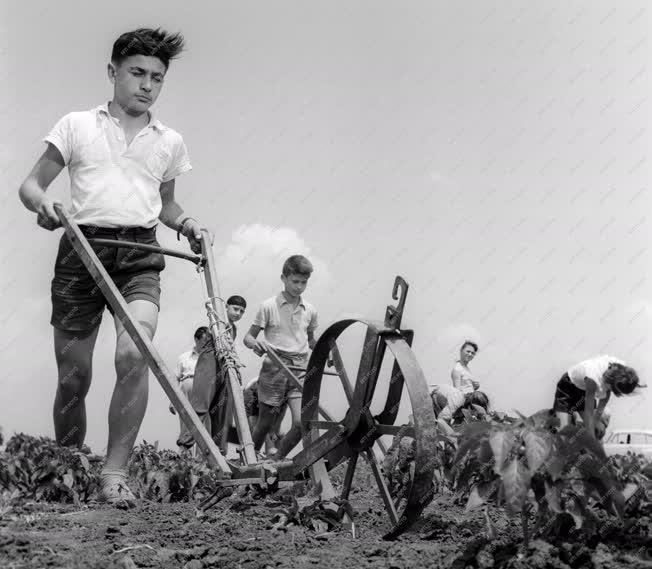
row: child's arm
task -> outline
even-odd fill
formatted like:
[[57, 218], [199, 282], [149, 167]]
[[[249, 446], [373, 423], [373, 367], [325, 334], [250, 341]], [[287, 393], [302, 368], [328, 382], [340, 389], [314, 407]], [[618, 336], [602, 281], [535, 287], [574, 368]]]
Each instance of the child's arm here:
[[316, 342], [314, 335], [315, 330], [309, 328], [307, 331], [308, 343], [310, 350], [314, 349]]
[[583, 422], [585, 427], [591, 436], [595, 436], [595, 396], [597, 389], [597, 384], [591, 378], [585, 377], [585, 383], [586, 387], [585, 394], [585, 402]]
[[180, 205], [175, 201], [175, 178], [161, 184], [159, 189], [162, 203], [162, 207], [159, 219], [163, 224], [180, 233], [187, 237], [191, 248], [194, 253], [201, 253], [201, 227], [197, 220], [184, 214], [184, 212]]
[[38, 224], [49, 230], [53, 230], [61, 226], [60, 220], [54, 209], [55, 204], [62, 205], [58, 200], [54, 200], [46, 195], [46, 191], [52, 182], [65, 166], [64, 160], [60, 152], [53, 144], [49, 143], [46, 149], [34, 166], [32, 170], [19, 189], [19, 197], [26, 208], [38, 214]]
[[258, 335], [262, 329], [261, 327], [254, 324], [250, 328], [244, 338], [243, 342], [246, 347], [251, 349], [259, 356], [265, 355], [267, 346], [265, 341], [257, 339]]
[[607, 396], [603, 399], [601, 399], [596, 410], [595, 415], [595, 419], [596, 423], [599, 422], [603, 412], [609, 400], [611, 395], [611, 391], [607, 391]]

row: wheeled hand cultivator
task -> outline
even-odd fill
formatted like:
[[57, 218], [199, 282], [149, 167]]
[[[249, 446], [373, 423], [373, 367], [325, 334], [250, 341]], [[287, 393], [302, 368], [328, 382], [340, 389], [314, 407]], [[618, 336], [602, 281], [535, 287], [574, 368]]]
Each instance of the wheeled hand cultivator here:
[[[254, 448], [245, 410], [239, 364], [228, 327], [224, 304], [221, 298], [209, 234], [205, 229], [202, 233], [202, 255], [196, 255], [131, 242], [94, 239], [87, 240], [63, 208], [58, 207], [57, 211], [72, 245], [130, 335], [177, 411], [191, 431], [197, 444], [210, 465], [218, 471], [222, 491], [234, 486], [252, 484], [272, 489], [279, 482], [290, 482], [311, 479], [325, 500], [348, 499], [360, 455], [369, 463], [391, 522], [386, 538], [396, 537], [411, 525], [433, 497], [433, 462], [437, 441], [436, 421], [424, 375], [411, 349], [413, 331], [400, 328], [408, 287], [401, 277], [396, 278], [391, 296], [398, 303], [387, 307], [384, 321], [348, 319], [335, 322], [321, 334], [305, 369], [287, 367], [271, 349], [267, 354], [282, 367], [288, 379], [302, 388], [302, 448], [290, 459], [259, 462]], [[97, 257], [90, 242], [96, 246], [144, 249], [187, 260], [193, 263], [205, 280], [206, 307], [219, 369], [227, 383], [228, 408], [237, 429], [239, 460], [227, 460], [179, 388], [178, 384], [142, 327], [130, 314], [126, 303]], [[389, 488], [374, 445], [385, 451], [381, 436], [400, 434], [414, 438], [415, 458], [408, 487], [398, 498]], [[363, 324], [366, 328], [355, 381], [351, 381], [337, 344], [338, 337], [353, 324]], [[326, 378], [338, 376], [347, 402], [339, 407], [337, 420], [321, 404], [322, 388], [328, 387]], [[385, 400], [380, 412], [374, 415], [371, 409], [381, 370], [387, 351], [394, 361]], [[395, 426], [405, 386], [411, 417], [410, 425]], [[342, 483], [336, 487], [328, 473], [342, 464], [346, 464]]]

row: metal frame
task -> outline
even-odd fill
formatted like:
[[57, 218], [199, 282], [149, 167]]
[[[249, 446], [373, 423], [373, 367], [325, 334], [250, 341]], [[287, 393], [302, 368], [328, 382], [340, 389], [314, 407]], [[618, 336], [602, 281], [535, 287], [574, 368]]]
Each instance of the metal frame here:
[[[203, 276], [206, 284], [206, 308], [219, 369], [226, 375], [229, 407], [232, 411], [239, 439], [240, 464], [226, 459], [183, 394], [141, 325], [130, 314], [126, 303], [99, 260], [89, 242], [62, 207], [55, 206], [70, 242], [129, 334], [182, 419], [188, 425], [196, 443], [208, 461], [221, 475], [221, 490], [203, 502], [201, 507], [208, 508], [227, 494], [229, 487], [245, 484], [258, 484], [264, 487], [275, 486], [278, 481], [298, 481], [310, 477], [320, 489], [323, 499], [348, 498], [360, 454], [370, 464], [393, 527], [385, 537], [392, 538], [403, 532], [418, 516], [431, 499], [433, 490], [431, 459], [437, 443], [436, 423], [425, 378], [411, 350], [413, 331], [399, 329], [409, 285], [400, 277], [396, 278], [391, 296], [399, 303], [387, 308], [384, 322], [350, 319], [337, 322], [324, 331], [317, 342], [305, 369], [286, 365], [272, 349], [266, 353], [283, 371], [289, 381], [302, 390], [302, 414], [303, 448], [290, 460], [258, 463], [246, 415], [239, 371], [240, 365], [232, 341], [223, 301], [221, 297], [209, 234], [203, 229], [201, 241], [202, 255], [192, 255], [149, 245], [102, 239], [90, 239], [93, 243], [109, 247], [128, 247], [156, 252], [190, 261]], [[415, 438], [416, 456], [412, 482], [401, 510], [396, 509], [373, 450], [373, 445], [378, 445], [382, 453], [388, 452], [379, 437], [400, 434]], [[367, 328], [355, 385], [350, 381], [337, 345], [337, 338], [353, 323], [363, 323]], [[319, 403], [323, 376], [339, 376], [349, 407], [343, 420], [337, 422]], [[369, 408], [387, 348], [395, 359], [385, 406], [380, 414], [372, 416]], [[394, 426], [405, 385], [412, 408], [414, 426]], [[342, 491], [338, 493], [332, 485], [328, 472], [348, 460]], [[325, 370], [331, 362], [337, 372]]]

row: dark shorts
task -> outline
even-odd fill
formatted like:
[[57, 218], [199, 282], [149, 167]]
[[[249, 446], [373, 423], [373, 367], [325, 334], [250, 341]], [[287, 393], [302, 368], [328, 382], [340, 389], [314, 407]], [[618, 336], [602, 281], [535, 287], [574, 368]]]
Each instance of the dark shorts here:
[[[95, 329], [100, 323], [104, 307], [111, 309], [103, 294], [85, 267], [64, 233], [60, 241], [51, 288], [52, 308], [51, 324], [56, 328], [68, 331], [89, 331]], [[142, 251], [129, 248], [109, 248], [102, 245], [90, 244], [127, 303], [139, 299], [150, 301], [160, 308], [160, 273], [165, 267], [165, 260], [162, 254]], [[134, 242], [158, 246], [155, 228], [132, 228], [114, 229], [80, 226], [83, 234], [88, 238], [99, 238]]]
[[257, 383], [252, 387], [248, 388], [244, 390], [243, 394], [245, 409], [246, 413], [248, 417], [257, 417], [259, 414], [259, 404], [257, 388]]
[[564, 374], [557, 384], [553, 406], [554, 411], [564, 412], [572, 415], [575, 411], [581, 414], [584, 410], [585, 400], [585, 391], [574, 385], [567, 374]]

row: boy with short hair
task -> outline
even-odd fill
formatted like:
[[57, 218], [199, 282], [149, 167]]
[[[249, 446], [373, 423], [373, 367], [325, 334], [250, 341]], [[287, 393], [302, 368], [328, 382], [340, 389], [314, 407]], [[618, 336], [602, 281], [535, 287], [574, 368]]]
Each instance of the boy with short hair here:
[[[175, 178], [191, 169], [186, 147], [180, 134], [162, 124], [149, 110], [158, 98], [171, 61], [180, 54], [184, 46], [183, 36], [159, 30], [141, 28], [121, 35], [114, 44], [107, 72], [113, 87], [113, 100], [88, 111], [70, 113], [63, 117], [45, 139], [48, 146], [18, 191], [21, 199], [28, 209], [37, 213], [38, 224], [49, 230], [62, 226], [53, 205], [58, 204], [45, 191], [64, 167], [68, 167], [71, 181], [72, 217], [85, 235], [146, 243], [156, 245], [155, 227], [159, 221], [187, 237], [194, 252], [200, 251], [201, 227], [196, 220], [186, 215], [175, 199]], [[53, 308], [51, 322], [54, 328], [54, 345], [59, 377], [53, 413], [57, 441], [63, 445], [82, 446], [86, 431], [85, 399], [91, 383], [92, 355], [106, 301], [65, 235], [61, 237], [51, 290]], [[126, 482], [126, 465], [146, 409], [148, 393], [148, 365], [119, 319], [114, 317], [117, 338], [115, 360], [117, 379], [109, 410], [109, 433], [106, 460], [102, 474], [101, 497], [112, 503], [134, 504], [134, 497]], [[122, 248], [116, 249], [92, 246], [128, 304], [130, 311], [152, 339], [157, 326], [160, 290], [159, 274], [165, 265], [163, 255]]]
[[[189, 402], [217, 444], [221, 445], [220, 436], [226, 418], [223, 412], [223, 405], [226, 401], [225, 396], [226, 384], [225, 379], [219, 371], [212, 335], [208, 329], [206, 333], [198, 347], [198, 355], [192, 387], [188, 395]], [[236, 322], [240, 320], [244, 314], [247, 306], [245, 299], [237, 294], [227, 298], [226, 307], [226, 313], [231, 340], [235, 341], [237, 330]], [[177, 444], [181, 447], [190, 449], [195, 442], [191, 432], [183, 423]], [[221, 449], [226, 453], [226, 447]]]
[[478, 350], [478, 344], [467, 339], [462, 345], [460, 349], [460, 357], [456, 362], [451, 372], [451, 378], [454, 387], [460, 390], [465, 394], [470, 394], [479, 389], [480, 385], [479, 382], [475, 381], [470, 371], [468, 366], [477, 354]]
[[[309, 350], [313, 348], [316, 342], [314, 334], [318, 324], [317, 310], [301, 296], [313, 271], [313, 266], [307, 258], [301, 255], [293, 255], [286, 260], [283, 266], [281, 280], [285, 288], [281, 293], [263, 302], [244, 341], [245, 346], [251, 349], [258, 355], [264, 357], [258, 381], [259, 416], [252, 437], [255, 449], [259, 449], [272, 428], [286, 399], [292, 416], [292, 427], [279, 443], [275, 458], [284, 458], [301, 439], [301, 392], [289, 383], [281, 368], [276, 366], [266, 354], [267, 347], [274, 350], [286, 365], [305, 367], [307, 363]], [[256, 338], [262, 330], [265, 339]]]

